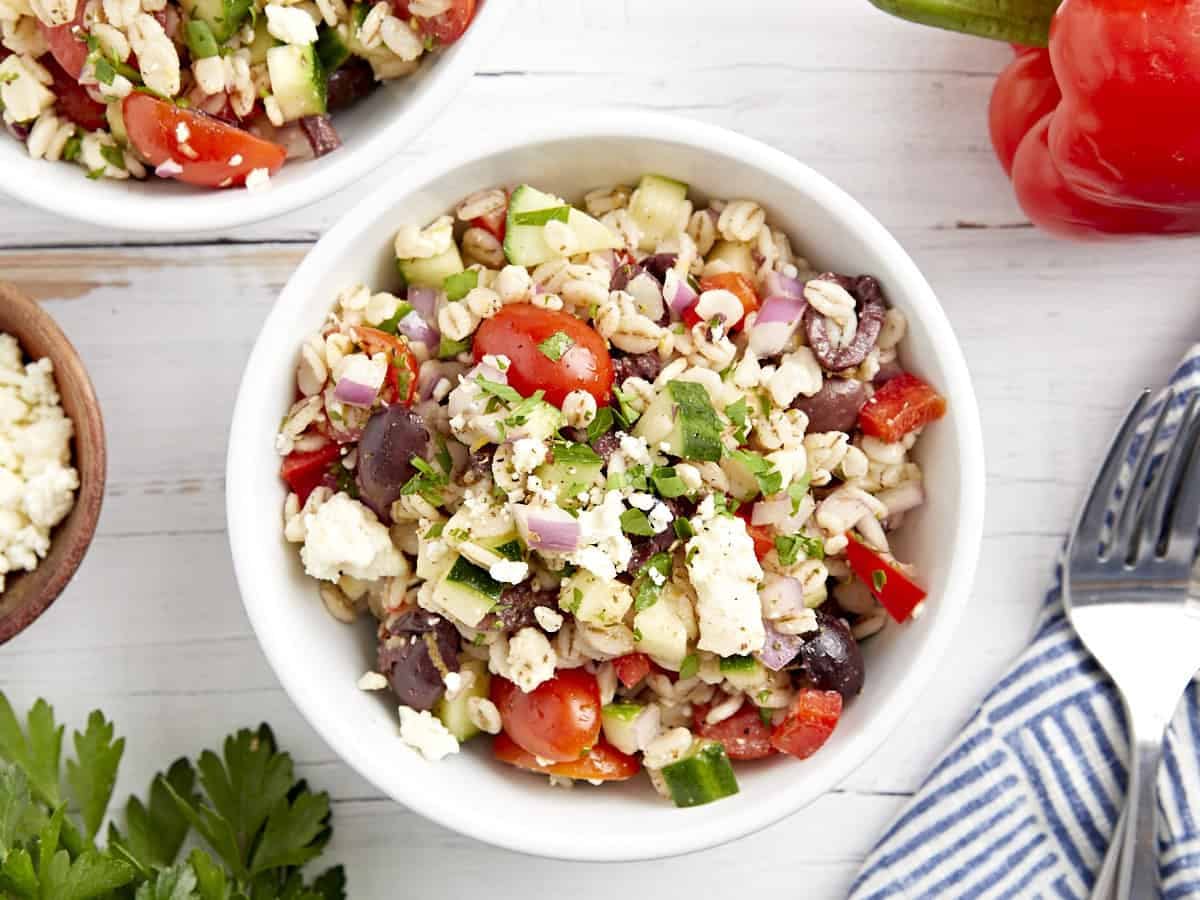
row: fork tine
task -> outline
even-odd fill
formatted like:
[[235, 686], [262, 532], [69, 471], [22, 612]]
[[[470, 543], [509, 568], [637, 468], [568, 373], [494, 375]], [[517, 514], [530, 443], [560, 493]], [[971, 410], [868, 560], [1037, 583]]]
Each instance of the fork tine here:
[[1131, 407], [1114, 437], [1097, 475], [1091, 492], [1081, 512], [1072, 536], [1068, 555], [1073, 558], [1077, 554], [1082, 554], [1086, 557], [1097, 557], [1106, 514], [1124, 461], [1127, 455], [1151, 392], [1145, 389]]
[[1138, 453], [1138, 457], [1132, 467], [1132, 473], [1115, 515], [1106, 556], [1119, 555], [1127, 559], [1136, 558], [1142, 525], [1145, 520], [1142, 515], [1144, 510], [1143, 499], [1148, 494], [1147, 475], [1154, 458], [1157, 443], [1175, 398], [1174, 390], [1169, 387], [1160, 394], [1157, 411]]
[[1172, 471], [1164, 473], [1163, 491], [1174, 498], [1165, 508], [1166, 516], [1160, 520], [1162, 529], [1160, 543], [1162, 555], [1171, 561], [1191, 566], [1200, 536], [1200, 455], [1196, 452], [1197, 420], [1194, 415], [1185, 423], [1181, 423], [1181, 430], [1176, 442], [1182, 446]]
[[1196, 415], [1200, 393], [1191, 397], [1179, 421], [1176, 433], [1151, 487], [1146, 500], [1143, 532], [1152, 551], [1162, 552], [1162, 545], [1167, 532], [1172, 503], [1177, 493], [1181, 469], [1187, 462], [1197, 423]]

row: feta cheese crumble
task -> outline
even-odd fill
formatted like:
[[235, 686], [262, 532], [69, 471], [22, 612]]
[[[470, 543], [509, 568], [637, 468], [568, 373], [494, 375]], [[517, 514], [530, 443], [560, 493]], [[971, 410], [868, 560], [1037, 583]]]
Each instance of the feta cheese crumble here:
[[436, 761], [459, 751], [459, 743], [440, 721], [427, 711], [418, 711], [406, 706], [400, 706], [398, 710], [400, 721], [400, 737], [403, 742], [418, 752], [428, 761]]
[[718, 515], [703, 519], [703, 504], [701, 515], [692, 521], [697, 533], [687, 543], [689, 577], [696, 592], [700, 636], [697, 646], [722, 656], [742, 655], [763, 649], [765, 638], [758, 587], [763, 578], [763, 572], [755, 556], [753, 541], [741, 520], [730, 516]]
[[72, 509], [79, 484], [78, 472], [70, 465], [73, 424], [64, 414], [53, 378], [53, 364], [48, 358], [25, 364], [15, 337], [0, 333], [0, 593], [4, 590], [6, 573], [34, 570], [50, 549], [52, 529], [62, 521]]

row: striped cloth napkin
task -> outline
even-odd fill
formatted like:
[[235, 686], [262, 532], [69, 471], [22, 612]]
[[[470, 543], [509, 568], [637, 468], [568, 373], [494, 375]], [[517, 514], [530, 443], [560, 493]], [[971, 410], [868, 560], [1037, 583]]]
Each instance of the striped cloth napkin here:
[[[1062, 607], [1060, 568], [1039, 618], [1033, 643], [988, 694], [955, 742], [942, 756], [910, 802], [875, 845], [852, 887], [849, 900], [968, 898], [1065, 898], [1087, 900], [1124, 803], [1128, 739], [1121, 701], [1110, 681], [1076, 637]], [[1163, 767], [1159, 777], [1159, 846], [1165, 900], [1200, 896], [1200, 691], [1194, 682], [1187, 692], [1168, 733]], [[1200, 343], [1191, 348], [1170, 380], [1184, 398], [1200, 388]]]

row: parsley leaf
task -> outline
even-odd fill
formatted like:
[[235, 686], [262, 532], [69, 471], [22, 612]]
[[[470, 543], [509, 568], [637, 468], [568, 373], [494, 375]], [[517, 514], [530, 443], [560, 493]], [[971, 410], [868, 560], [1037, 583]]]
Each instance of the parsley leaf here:
[[534, 412], [543, 405], [544, 390], [538, 389], [531, 396], [522, 400], [511, 408], [510, 415], [504, 420], [504, 424], [512, 426], [520, 426], [526, 424]]
[[116, 71], [110, 62], [102, 56], [98, 56], [93, 63], [93, 69], [95, 76], [99, 82], [108, 85], [112, 85], [116, 75]]
[[748, 407], [746, 398], [742, 397], [725, 408], [725, 414], [735, 426], [735, 437], [739, 443], [745, 442], [749, 429]]
[[38, 700], [27, 715], [27, 734], [22, 729], [6, 697], [0, 693], [0, 758], [20, 768], [27, 778], [33, 797], [53, 808], [61, 804], [59, 780], [63, 727], [56, 724], [52, 708], [43, 700]]
[[808, 491], [810, 481], [810, 477], [806, 472], [801, 478], [788, 486], [787, 493], [792, 502], [791, 507], [791, 514], [794, 515], [798, 512], [801, 504]]
[[569, 222], [570, 206], [564, 205], [537, 210], [513, 213], [513, 224], [519, 226], [544, 226], [550, 221]]
[[176, 857], [188, 832], [189, 824], [177, 806], [173, 795], [191, 799], [195, 796], [195, 770], [187, 759], [177, 759], [165, 774], [159, 773], [151, 782], [147, 803], [136, 797], [130, 797], [125, 810], [125, 832], [121, 831], [111, 822], [108, 833], [109, 846], [118, 850], [143, 872], [150, 872], [154, 867], [169, 865]]
[[653, 536], [655, 532], [645, 512], [638, 509], [631, 508], [625, 510], [620, 517], [621, 528], [626, 533], [641, 536]]
[[124, 738], [113, 739], [114, 727], [98, 709], [90, 714], [85, 732], [74, 734], [75, 759], [68, 761], [66, 766], [67, 780], [75, 800], [79, 805], [87, 839], [91, 841], [98, 832], [111, 798], [125, 745]]
[[120, 171], [125, 171], [125, 166], [124, 155], [120, 148], [113, 145], [103, 144], [100, 147], [100, 154], [107, 164], [113, 168]]
[[196, 900], [197, 875], [192, 866], [186, 863], [180, 863], [165, 869], [159, 870], [153, 880], [145, 882], [140, 886], [135, 896], [135, 900]]
[[740, 450], [734, 450], [729, 453], [730, 458], [738, 462], [753, 475], [759, 486], [761, 492], [765, 497], [778, 493], [782, 488], [782, 473], [769, 461], [759, 454], [752, 451]]
[[465, 352], [469, 351], [472, 346], [472, 339], [469, 337], [461, 341], [452, 341], [443, 335], [440, 340], [438, 352], [438, 358], [442, 360], [452, 359]]
[[687, 488], [674, 467], [655, 467], [652, 472], [650, 478], [656, 490], [660, 496], [670, 499], [679, 497], [687, 493]]
[[674, 530], [679, 539], [686, 540], [694, 536], [695, 532], [689, 520], [682, 516], [676, 516], [673, 521]]
[[399, 324], [413, 309], [412, 305], [406, 301], [402, 301], [398, 305], [396, 310], [392, 316], [379, 324], [378, 329], [386, 333], [393, 335], [397, 334], [398, 330]]
[[614, 424], [614, 414], [610, 407], [605, 406], [597, 409], [596, 415], [592, 422], [587, 426], [587, 438], [589, 443], [594, 442], [602, 435], [610, 431]]
[[775, 537], [775, 548], [781, 563], [785, 566], [793, 565], [798, 559], [802, 552], [809, 559], [824, 559], [824, 545], [822, 539], [802, 534], [782, 535]]
[[627, 429], [635, 423], [641, 414], [631, 405], [630, 398], [618, 388], [613, 387], [613, 395], [617, 403], [614, 413], [616, 421], [623, 429]]
[[877, 592], [881, 591], [887, 582], [887, 574], [884, 570], [879, 569], [872, 571], [872, 581], [875, 591]]
[[689, 654], [683, 659], [678, 673], [680, 680], [685, 680], [694, 676], [698, 673], [699, 663], [698, 657], [694, 654]]
[[660, 552], [651, 556], [640, 570], [637, 577], [634, 608], [638, 612], [648, 609], [658, 601], [663, 586], [671, 574], [672, 562], [670, 555], [665, 552]]
[[556, 331], [538, 345], [539, 352], [551, 360], [557, 362], [562, 358], [564, 354], [574, 346], [574, 341], [562, 331]]
[[475, 380], [485, 394], [495, 397], [507, 403], [516, 404], [520, 403], [523, 399], [520, 393], [506, 384], [489, 380], [481, 375], [477, 375]]

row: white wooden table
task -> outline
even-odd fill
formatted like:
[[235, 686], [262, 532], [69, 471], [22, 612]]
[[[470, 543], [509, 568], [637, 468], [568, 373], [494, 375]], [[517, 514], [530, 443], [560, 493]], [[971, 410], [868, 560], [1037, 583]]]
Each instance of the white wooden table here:
[[723, 125], [773, 144], [819, 169], [856, 195], [906, 245], [938, 291], [968, 355], [982, 407], [989, 466], [987, 529], [974, 601], [939, 678], [885, 747], [835, 792], [783, 823], [732, 845], [689, 858], [615, 867], [547, 862], [491, 849], [432, 825], [384, 798], [340, 762], [296, 713], [261, 655], [238, 598], [226, 544], [223, 477], [227, 425], [245, 355], [274, 297], [312, 241], [372, 187], [368, 183], [308, 210], [227, 235], [171, 243], [77, 225], [0, 198], [0, 275], [43, 299], [84, 354], [105, 409], [110, 447], [109, 489], [99, 533], [88, 558], [67, 593], [33, 628], [0, 651], [0, 687], [22, 706], [42, 694], [73, 724], [102, 707], [130, 738], [118, 794], [141, 789], [156, 765], [211, 744], [239, 725], [270, 721], [309, 779], [335, 796], [335, 857], [349, 866], [353, 898], [461, 898], [485, 885], [489, 897], [526, 899], [564, 890], [580, 900], [633, 894], [653, 883], [662, 896], [682, 896], [688, 886], [712, 896], [785, 885], [788, 894], [810, 898], [842, 897], [861, 859], [970, 711], [1029, 635], [1057, 546], [1103, 441], [1136, 388], [1165, 374], [1200, 328], [1194, 242], [1164, 241], [1115, 246], [1063, 244], [1031, 230], [1016, 206], [986, 137], [986, 106], [994, 75], [1009, 57], [1006, 47], [905, 25], [856, 0], [531, 0], [515, 8], [503, 37], [453, 108], [382, 177], [483, 130], [520, 128], [528, 120], [574, 115], [598, 106], [670, 110]]

